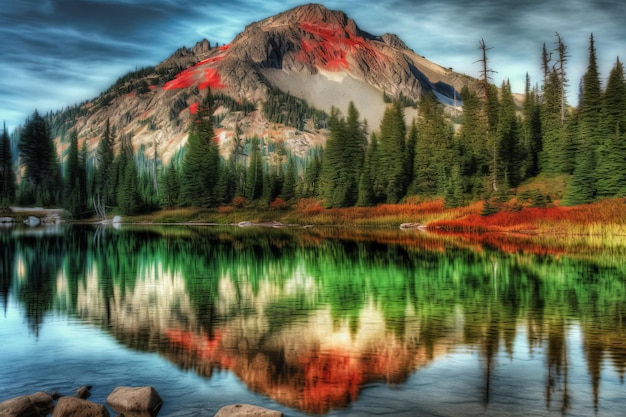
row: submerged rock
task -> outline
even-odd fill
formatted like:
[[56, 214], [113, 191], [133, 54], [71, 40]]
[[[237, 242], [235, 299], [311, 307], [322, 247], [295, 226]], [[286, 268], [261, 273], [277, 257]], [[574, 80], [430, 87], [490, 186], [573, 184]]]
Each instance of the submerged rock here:
[[98, 404], [76, 397], [61, 397], [57, 402], [52, 417], [110, 417], [110, 414], [104, 405]]
[[110, 406], [116, 411], [120, 413], [147, 414], [154, 416], [159, 413], [163, 401], [156, 390], [150, 386], [148, 387], [118, 387], [107, 397], [106, 402]]
[[277, 411], [271, 410], [264, 408], [256, 406], [244, 404], [236, 404], [222, 407], [215, 415], [214, 417], [282, 417], [284, 413]]
[[5, 417], [44, 417], [51, 411], [52, 411], [54, 399], [52, 395], [42, 392], [37, 392], [33, 394], [13, 398], [0, 403], [0, 416]]
[[82, 386], [76, 390], [76, 395], [78, 398], [85, 399], [89, 398], [91, 396], [90, 389], [93, 387], [91, 386]]

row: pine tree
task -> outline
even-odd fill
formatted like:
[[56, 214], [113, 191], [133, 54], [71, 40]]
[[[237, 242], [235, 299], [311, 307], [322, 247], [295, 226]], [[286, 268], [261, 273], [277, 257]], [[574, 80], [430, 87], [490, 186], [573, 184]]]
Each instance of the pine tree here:
[[219, 180], [217, 185], [216, 192], [219, 204], [230, 204], [236, 195], [235, 190], [236, 192], [237, 183], [235, 157], [231, 154], [230, 158], [226, 161], [222, 161], [220, 164]]
[[290, 157], [287, 166], [285, 173], [281, 191], [280, 195], [283, 200], [287, 201], [292, 200], [295, 196], [296, 191], [297, 173], [297, 169], [295, 161], [293, 157]]
[[177, 205], [179, 197], [180, 191], [179, 174], [175, 164], [172, 160], [167, 168], [163, 172], [161, 175], [161, 183], [160, 187], [161, 191], [160, 196], [162, 205], [167, 208], [171, 208]]
[[107, 119], [104, 132], [98, 144], [96, 155], [96, 169], [94, 175], [94, 184], [93, 201], [96, 212], [100, 217], [106, 217], [106, 206], [115, 204], [115, 195], [116, 191], [113, 183], [114, 169], [113, 163], [114, 159], [113, 149], [115, 138], [115, 128], [111, 128], [109, 119]]
[[405, 195], [411, 176], [407, 171], [407, 167], [405, 154], [406, 150], [406, 127], [404, 117], [404, 112], [399, 103], [395, 102], [392, 106], [387, 108], [384, 112], [380, 127], [380, 135], [378, 138], [378, 153], [376, 175], [374, 189], [381, 190], [384, 194], [378, 197], [384, 198], [387, 203], [396, 203]]
[[[375, 180], [377, 170], [379, 165], [378, 162], [378, 142], [376, 134], [372, 133], [369, 145], [368, 146], [363, 171], [359, 180], [358, 200], [356, 205], [362, 207], [373, 206], [377, 201], [377, 192], [375, 188], [376, 181]], [[383, 190], [379, 188], [378, 193], [379, 196], [383, 194]]]
[[409, 190], [410, 194], [433, 196], [442, 194], [450, 173], [450, 169], [455, 158], [452, 145], [453, 135], [453, 127], [446, 121], [443, 108], [432, 93], [423, 96], [418, 107], [419, 112], [416, 127], [417, 139], [414, 152], [415, 156], [413, 177], [413, 181]]
[[264, 175], [263, 164], [263, 160], [260, 148], [260, 142], [258, 138], [254, 137], [251, 141], [250, 150], [250, 160], [246, 176], [246, 197], [250, 200], [257, 200], [262, 196], [263, 190], [263, 179]]
[[597, 164], [596, 173], [598, 190], [597, 194], [601, 197], [606, 197], [622, 195], [626, 189], [626, 83], [624, 77], [624, 67], [618, 59], [610, 74], [602, 100], [603, 107], [600, 127], [602, 134], [602, 139], [597, 151]]
[[86, 172], [82, 166], [83, 160], [78, 148], [78, 134], [76, 130], [70, 131], [70, 144], [67, 159], [65, 166], [65, 189], [64, 206], [76, 217], [80, 217], [85, 211], [87, 207], [86, 180]]
[[600, 79], [597, 65], [593, 34], [590, 36], [589, 63], [583, 79], [582, 93], [578, 111], [578, 123], [579, 127], [575, 165], [574, 171], [566, 195], [566, 203], [571, 205], [589, 203], [595, 199], [597, 190], [595, 173], [596, 167], [596, 149], [601, 138], [600, 124], [602, 113], [602, 96]]
[[7, 205], [15, 200], [16, 183], [15, 173], [13, 169], [13, 163], [10, 139], [5, 125], [4, 124], [2, 136], [0, 138], [0, 206], [4, 206]]
[[121, 149], [116, 160], [118, 182], [117, 191], [117, 200], [119, 209], [122, 214], [129, 215], [137, 214], [140, 210], [142, 203], [140, 197], [138, 171], [131, 143], [131, 137], [127, 135], [123, 137]]
[[25, 169], [25, 175], [22, 182], [21, 199], [23, 203], [36, 203], [46, 205], [52, 205], [57, 203], [63, 188], [60, 169], [55, 147], [48, 122], [35, 111], [33, 115], [27, 122], [22, 132], [18, 146], [21, 161]]
[[214, 110], [213, 98], [210, 89], [198, 109], [193, 121], [185, 151], [182, 175], [181, 193], [180, 197], [183, 204], [202, 207], [216, 206], [218, 202], [217, 185], [219, 181], [220, 163], [219, 146], [214, 134], [213, 114]]
[[342, 207], [346, 198], [347, 185], [344, 180], [346, 177], [345, 172], [346, 168], [344, 164], [345, 158], [345, 149], [347, 130], [345, 119], [340, 114], [339, 109], [333, 108], [328, 121], [330, 132], [323, 155], [319, 184], [319, 196], [325, 200], [326, 207]]
[[541, 118], [540, 107], [537, 101], [537, 95], [536, 91], [531, 91], [530, 77], [526, 73], [525, 92], [525, 96], [523, 108], [522, 138], [522, 148], [523, 156], [521, 168], [521, 175], [522, 179], [530, 178], [539, 174], [539, 156], [542, 151], [542, 146]]
[[467, 179], [468, 190], [474, 198], [481, 196], [485, 190], [485, 178], [489, 172], [488, 168], [489, 166], [491, 152], [487, 140], [489, 136], [488, 129], [488, 125], [484, 116], [483, 106], [477, 95], [466, 86], [461, 91], [463, 102], [463, 123], [459, 132], [459, 140], [457, 141], [460, 145], [459, 154], [462, 158], [462, 176]]
[[509, 80], [502, 83], [501, 89], [500, 110], [498, 118], [497, 136], [499, 157], [497, 162], [499, 166], [497, 182], [504, 184], [504, 190], [510, 186], [516, 187], [522, 181], [521, 167], [523, 158], [518, 117], [516, 114], [515, 104]]
[[550, 74], [548, 81], [544, 88], [543, 100], [541, 105], [542, 139], [542, 153], [540, 157], [541, 170], [545, 173], [552, 174], [571, 173], [573, 167], [571, 162], [574, 158], [567, 134], [567, 127], [562, 120], [562, 108], [563, 102], [562, 96], [563, 92], [562, 87], [562, 82], [556, 69], [554, 69]]
[[323, 150], [320, 148], [316, 148], [311, 151], [312, 153], [306, 166], [304, 171], [302, 187], [300, 194], [300, 197], [304, 198], [315, 197], [318, 193], [318, 186], [322, 165], [322, 156]]

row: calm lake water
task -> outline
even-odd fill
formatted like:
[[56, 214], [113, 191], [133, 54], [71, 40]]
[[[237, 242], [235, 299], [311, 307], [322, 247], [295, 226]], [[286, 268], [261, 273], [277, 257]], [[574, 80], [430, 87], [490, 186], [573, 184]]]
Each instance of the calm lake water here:
[[165, 401], [159, 416], [212, 416], [225, 404], [248, 403], [279, 410], [287, 416], [327, 415], [332, 416], [622, 416], [626, 405], [626, 265], [616, 261], [574, 259], [561, 255], [529, 255], [504, 253], [414, 232], [390, 231], [368, 234], [319, 229], [297, 230], [180, 227], [103, 229], [70, 226], [50, 229], [0, 229], [0, 401], [39, 390], [70, 394], [81, 385], [93, 385], [91, 401], [102, 402], [117, 385], [154, 386]]

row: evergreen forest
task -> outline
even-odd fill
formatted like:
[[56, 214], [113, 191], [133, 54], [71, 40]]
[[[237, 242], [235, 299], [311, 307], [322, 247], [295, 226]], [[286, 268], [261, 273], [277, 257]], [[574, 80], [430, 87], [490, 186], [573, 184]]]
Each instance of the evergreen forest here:
[[[443, 106], [432, 93], [426, 92], [416, 104], [418, 117], [406, 124], [406, 100], [389, 100], [380, 125], [371, 130], [360, 116], [357, 103], [351, 103], [345, 115], [335, 108], [327, 114], [308, 106], [304, 101], [273, 89], [262, 110], [267, 120], [303, 129], [307, 120], [329, 132], [325, 147], [311, 148], [305, 157], [290, 153], [283, 144], [236, 133], [232, 152], [224, 158], [215, 135], [217, 100], [225, 100], [208, 91], [192, 119], [186, 148], [164, 165], [156, 153], [150, 158], [146, 149], [132, 150], [131, 137], [107, 122], [95, 152], [79, 141], [77, 130], [71, 130], [62, 137], [63, 150], [56, 149], [49, 118], [35, 111], [18, 133], [10, 136], [5, 126], [0, 139], [0, 208], [15, 204], [64, 207], [77, 218], [119, 213], [127, 215], [180, 206], [217, 207], [225, 205], [253, 207], [259, 209], [283, 209], [303, 198], [316, 198], [329, 208], [401, 203], [414, 196], [421, 198], [444, 198], [447, 207], [456, 207], [485, 199], [484, 215], [499, 211], [519, 186], [537, 177], [563, 177], [567, 179], [560, 204], [577, 205], [612, 197], [626, 196], [626, 84], [623, 65], [618, 58], [604, 83], [600, 77], [593, 34], [589, 39], [588, 65], [580, 85], [578, 106], [574, 107], [567, 103], [567, 62], [569, 55], [565, 41], [556, 33], [555, 50], [542, 49], [543, 79], [535, 83], [527, 76], [523, 98], [516, 97], [508, 80], [499, 86], [493, 85], [484, 42], [480, 43], [484, 58], [477, 88], [462, 88], [462, 113]], [[549, 196], [536, 195], [536, 205], [549, 204]]]

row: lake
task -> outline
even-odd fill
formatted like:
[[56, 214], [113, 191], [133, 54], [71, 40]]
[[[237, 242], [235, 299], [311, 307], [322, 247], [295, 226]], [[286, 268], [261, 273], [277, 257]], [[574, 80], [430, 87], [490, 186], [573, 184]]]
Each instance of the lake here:
[[80, 385], [93, 385], [91, 401], [102, 403], [116, 386], [154, 386], [165, 402], [158, 416], [212, 416], [225, 404], [247, 403], [281, 411], [287, 416], [549, 416], [620, 416], [626, 406], [626, 262], [603, 255], [527, 254], [520, 250], [503, 251], [418, 232], [397, 230], [369, 231], [334, 228], [289, 229], [167, 226], [110, 228], [85, 226], [63, 226], [44, 229], [0, 229], [0, 401], [41, 390], [72, 394]]

